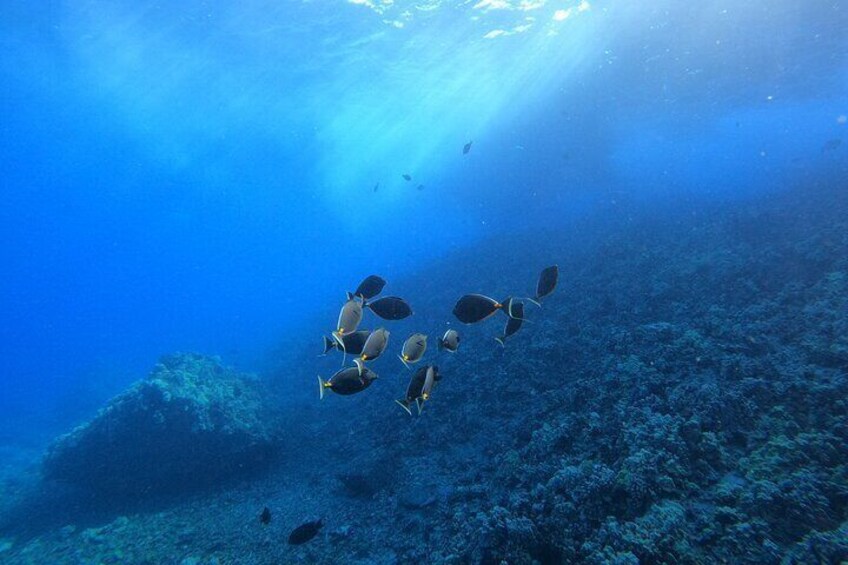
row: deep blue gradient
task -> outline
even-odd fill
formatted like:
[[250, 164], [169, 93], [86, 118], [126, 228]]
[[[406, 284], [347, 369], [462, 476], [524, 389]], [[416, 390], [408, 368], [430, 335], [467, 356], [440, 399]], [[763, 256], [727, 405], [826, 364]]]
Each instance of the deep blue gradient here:
[[[659, 208], [670, 195], [734, 199], [779, 190], [846, 159], [848, 101], [848, 9], [841, 2], [731, 1], [585, 2], [467, 3], [347, 2], [30, 2], [8, 0], [0, 4], [0, 400], [0, 435], [51, 434], [75, 418], [88, 407], [80, 390], [100, 400], [145, 373], [160, 354], [177, 350], [203, 350], [250, 369], [273, 346], [316, 318], [335, 319], [340, 288], [350, 288], [368, 273], [426, 277], [427, 265], [493, 235], [508, 245], [512, 234], [561, 225], [619, 199], [640, 199]], [[825, 143], [836, 138], [846, 143], [830, 150]], [[468, 140], [475, 142], [468, 156], [460, 152]]]

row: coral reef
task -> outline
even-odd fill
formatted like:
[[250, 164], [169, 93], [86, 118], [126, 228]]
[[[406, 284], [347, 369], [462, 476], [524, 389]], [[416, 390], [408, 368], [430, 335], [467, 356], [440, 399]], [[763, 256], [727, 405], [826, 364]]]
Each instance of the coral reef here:
[[[610, 217], [565, 233], [510, 242], [524, 254], [490, 252], [483, 267], [476, 249], [429, 270], [417, 288], [408, 284], [405, 294], [426, 297], [431, 308], [416, 306], [415, 329], [442, 328], [459, 289], [488, 289], [497, 297], [531, 285], [535, 268], [560, 257], [561, 287], [502, 350], [493, 341], [500, 324], [462, 328], [463, 342], [458, 355], [428, 352], [444, 376], [420, 417], [411, 418], [392, 403], [403, 392], [405, 375], [395, 359], [375, 361], [382, 380], [360, 396], [316, 401], [312, 371], [290, 370], [315, 361], [315, 350], [287, 354], [285, 368], [269, 377], [271, 384], [309, 402], [287, 406], [285, 427], [267, 416], [254, 382], [238, 379], [207, 358], [177, 357], [109, 406], [93, 422], [56, 443], [45, 464], [50, 476], [85, 484], [134, 489], [178, 475], [189, 478], [213, 466], [261, 460], [280, 429], [298, 456], [278, 460], [268, 475], [190, 500], [178, 500], [162, 511], [113, 516], [90, 527], [48, 528], [25, 540], [0, 531], [2, 559], [26, 564], [49, 555], [51, 562], [356, 563], [546, 564], [551, 563], [837, 563], [848, 560], [848, 194], [844, 190], [809, 187], [731, 208], [679, 205], [663, 211]], [[280, 543], [294, 526], [320, 516], [328, 527], [313, 541], [295, 549]], [[275, 517], [267, 527], [259, 524], [258, 513], [267, 505]], [[156, 471], [139, 465], [140, 453], [157, 461]], [[218, 413], [210, 407], [227, 398]]]
[[259, 381], [224, 368], [216, 359], [192, 354], [177, 354], [163, 357], [147, 379], [137, 383], [124, 393], [115, 398], [90, 421], [56, 440], [49, 449], [44, 461], [45, 478], [76, 484], [92, 491], [117, 492], [137, 495], [151, 490], [180, 488], [207, 483], [229, 475], [247, 472], [268, 462], [275, 449], [276, 418]]

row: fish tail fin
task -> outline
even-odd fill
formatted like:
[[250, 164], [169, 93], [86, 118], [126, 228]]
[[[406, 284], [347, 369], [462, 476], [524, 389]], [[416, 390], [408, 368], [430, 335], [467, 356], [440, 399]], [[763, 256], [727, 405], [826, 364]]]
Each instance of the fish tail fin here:
[[318, 378], [319, 386], [319, 400], [323, 400], [324, 394], [324, 389], [328, 387], [328, 383], [322, 379], [319, 374]]
[[395, 400], [396, 403], [402, 408], [412, 417], [412, 413], [409, 407], [409, 403], [405, 400]]
[[423, 409], [423, 403], [420, 399], [416, 399], [416, 405], [419, 417]]
[[346, 350], [343, 339], [341, 337], [338, 332], [333, 332], [332, 335], [333, 338], [337, 344], [337, 347], [341, 349], [343, 353], [342, 364], [343, 367], [346, 362]]
[[402, 355], [398, 355], [398, 357], [407, 369], [411, 369], [411, 367], [409, 363], [404, 359]]
[[505, 342], [503, 338], [499, 337], [495, 337], [494, 339], [501, 345], [501, 347], [505, 348]]
[[364, 362], [359, 358], [355, 358], [354, 361], [358, 369], [358, 372], [360, 376], [362, 375], [364, 368]]
[[541, 309], [542, 305], [539, 298], [538, 297], [534, 299], [527, 297], [526, 300], [530, 302]]
[[354, 298], [354, 294], [348, 291], [347, 293], [346, 291], [346, 296], [348, 300], [353, 300]]
[[322, 355], [326, 355], [331, 349], [335, 347], [335, 341], [330, 339], [326, 336], [323, 336], [324, 345], [324, 349]]

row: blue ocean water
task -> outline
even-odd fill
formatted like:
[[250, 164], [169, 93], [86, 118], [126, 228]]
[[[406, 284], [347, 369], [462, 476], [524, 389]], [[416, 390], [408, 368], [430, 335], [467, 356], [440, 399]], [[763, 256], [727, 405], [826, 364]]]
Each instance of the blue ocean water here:
[[[792, 274], [783, 291], [841, 299], [845, 243], [836, 224], [845, 196], [848, 153], [848, 5], [839, 1], [764, 1], [484, 0], [468, 2], [377, 0], [281, 2], [27, 2], [0, 2], [0, 266], [0, 447], [7, 458], [4, 492], [15, 500], [14, 516], [28, 516], [28, 481], [40, 480], [41, 455], [56, 437], [91, 419], [114, 397], [151, 373], [161, 355], [189, 351], [220, 358], [215, 362], [271, 384], [279, 418], [298, 418], [284, 443], [284, 464], [270, 464], [272, 476], [299, 474], [318, 456], [308, 438], [356, 421], [369, 428], [400, 411], [390, 402], [404, 393], [406, 372], [394, 358], [409, 332], [427, 331], [434, 355], [436, 336], [453, 326], [468, 336], [456, 358], [439, 358], [446, 376], [495, 389], [516, 370], [552, 384], [565, 364], [601, 366], [601, 355], [614, 351], [626, 374], [641, 342], [583, 350], [597, 358], [565, 358], [553, 344], [580, 338], [577, 283], [594, 274], [611, 284], [643, 254], [675, 249], [647, 276], [606, 297], [605, 308], [635, 317], [591, 335], [608, 336], [652, 323], [678, 323], [663, 308], [695, 296], [691, 281], [732, 261], [734, 232], [761, 272]], [[339, 359], [319, 359], [321, 335], [332, 331], [346, 292], [374, 272], [388, 279], [386, 291], [411, 301], [414, 318], [388, 323], [393, 344], [370, 399], [328, 397], [317, 410], [315, 374], [332, 375]], [[464, 328], [450, 314], [456, 298], [467, 292], [527, 295], [548, 263], [559, 263], [563, 274], [554, 306], [532, 311], [527, 342], [512, 341], [502, 353], [490, 339], [502, 323]], [[26, 562], [27, 542], [53, 548], [79, 545], [83, 524], [97, 527], [147, 514], [134, 505], [103, 514], [61, 515], [25, 534], [0, 530], [0, 557]], [[789, 320], [805, 317], [832, 342], [810, 362], [845, 379], [845, 309], [837, 306], [827, 331], [811, 297], [802, 302], [774, 297], [774, 310]], [[728, 317], [747, 311], [738, 324], [761, 322], [750, 306], [776, 288], [722, 291], [718, 275], [711, 286], [697, 286], [698, 304], [723, 304]], [[774, 543], [785, 552], [811, 531], [834, 531], [848, 519], [844, 491], [816, 493], [832, 501], [826, 519], [796, 518], [808, 526]], [[629, 559], [594, 549], [589, 533], [570, 533], [583, 553], [549, 545], [528, 552], [537, 563]], [[520, 537], [473, 547], [454, 562], [522, 562]], [[146, 556], [152, 563], [230, 551], [221, 562], [264, 562], [230, 539], [213, 551], [196, 536], [182, 555]], [[355, 558], [364, 562], [414, 558], [373, 534]], [[437, 416], [445, 426], [475, 426], [465, 395]], [[650, 499], [616, 517], [636, 524], [652, 505], [698, 498], [689, 492]], [[375, 461], [410, 437], [398, 430], [367, 442]], [[340, 539], [321, 559], [348, 561], [341, 517], [325, 520]], [[779, 252], [815, 239], [818, 259], [793, 263]], [[738, 552], [703, 553], [699, 559], [736, 559], [764, 539], [738, 534]], [[496, 456], [482, 439], [477, 449], [463, 439], [463, 453], [441, 454], [444, 460]], [[532, 539], [556, 538], [557, 526], [528, 512]], [[790, 347], [813, 338], [789, 331], [769, 352], [785, 360]], [[217, 374], [198, 360], [160, 365], [176, 373]], [[557, 473], [539, 462], [534, 469], [572, 485], [586, 469]], [[697, 267], [681, 266], [690, 255], [687, 238], [708, 248]], [[728, 434], [717, 441], [741, 460], [754, 456]], [[496, 409], [505, 430], [531, 413]], [[732, 482], [740, 471], [728, 463], [709, 480]], [[734, 328], [751, 349], [765, 330]], [[288, 553], [277, 560], [314, 562], [319, 553]], [[726, 267], [726, 280], [756, 279], [758, 275]], [[642, 555], [630, 549], [641, 562], [666, 562], [673, 553]], [[727, 234], [709, 226], [733, 223], [722, 216], [743, 210]], [[62, 554], [68, 563], [95, 559], [86, 552]], [[694, 328], [718, 307], [691, 314]], [[848, 461], [843, 442], [830, 460]], [[454, 443], [446, 432], [438, 438], [442, 450]], [[502, 476], [482, 470], [481, 484]], [[132, 504], [146, 504], [147, 496], [135, 492]], [[749, 561], [780, 559], [777, 551]], [[302, 520], [320, 514], [308, 504]], [[289, 496], [311, 498], [306, 487]], [[426, 559], [451, 562], [449, 553]], [[181, 508], [179, 496], [163, 507]], [[616, 530], [608, 523], [590, 532]]]

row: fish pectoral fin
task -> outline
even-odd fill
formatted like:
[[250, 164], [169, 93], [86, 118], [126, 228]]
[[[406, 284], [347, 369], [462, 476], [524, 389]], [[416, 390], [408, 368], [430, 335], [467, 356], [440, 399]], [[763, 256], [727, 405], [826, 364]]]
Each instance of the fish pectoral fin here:
[[400, 400], [395, 400], [396, 403], [402, 408], [411, 416], [412, 416], [412, 412], [409, 408], [408, 403], [405, 402]]

